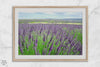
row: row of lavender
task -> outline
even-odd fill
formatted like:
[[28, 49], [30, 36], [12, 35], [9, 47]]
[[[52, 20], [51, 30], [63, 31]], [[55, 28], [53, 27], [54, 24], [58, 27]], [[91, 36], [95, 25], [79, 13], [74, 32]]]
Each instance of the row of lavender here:
[[82, 25], [78, 25], [66, 24], [19, 24], [19, 55], [82, 55]]

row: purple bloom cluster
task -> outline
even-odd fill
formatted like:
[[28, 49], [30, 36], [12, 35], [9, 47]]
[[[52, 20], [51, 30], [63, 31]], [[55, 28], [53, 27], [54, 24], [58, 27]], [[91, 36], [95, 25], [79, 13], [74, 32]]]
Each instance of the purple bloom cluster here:
[[[78, 25], [66, 24], [19, 24], [19, 47], [21, 54], [27, 53], [25, 52], [27, 47], [27, 51], [31, 49], [31, 51], [34, 50], [35, 54], [38, 55], [38, 54], [45, 55], [45, 54], [47, 55], [51, 54], [49, 55], [74, 55], [79, 54], [77, 55], [82, 55], [82, 25]], [[31, 46], [32, 48], [32, 49], [28, 47]]]

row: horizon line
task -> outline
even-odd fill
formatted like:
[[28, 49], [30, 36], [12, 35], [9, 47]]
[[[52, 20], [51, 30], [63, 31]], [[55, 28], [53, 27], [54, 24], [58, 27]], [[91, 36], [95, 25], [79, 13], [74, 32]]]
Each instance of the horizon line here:
[[[83, 19], [81, 18], [62, 18], [65, 19]], [[52, 18], [45, 18], [48, 19], [54, 19]], [[20, 18], [19, 17], [19, 19], [20, 19]], [[27, 19], [27, 18], [26, 17], [26, 19]]]

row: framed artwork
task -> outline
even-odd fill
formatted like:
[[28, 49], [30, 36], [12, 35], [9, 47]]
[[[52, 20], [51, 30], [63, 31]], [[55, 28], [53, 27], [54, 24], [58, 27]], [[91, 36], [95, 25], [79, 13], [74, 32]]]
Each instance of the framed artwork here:
[[14, 6], [13, 9], [13, 61], [88, 61], [88, 7], [86, 6]]

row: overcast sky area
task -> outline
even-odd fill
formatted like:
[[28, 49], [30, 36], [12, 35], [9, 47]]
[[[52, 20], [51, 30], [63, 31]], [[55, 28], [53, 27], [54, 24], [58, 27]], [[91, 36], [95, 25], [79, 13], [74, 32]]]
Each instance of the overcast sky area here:
[[74, 19], [81, 19], [82, 17], [82, 12], [48, 12], [42, 13], [44, 12], [39, 12], [31, 13], [19, 12], [18, 17], [20, 19], [71, 19], [69, 18]]

